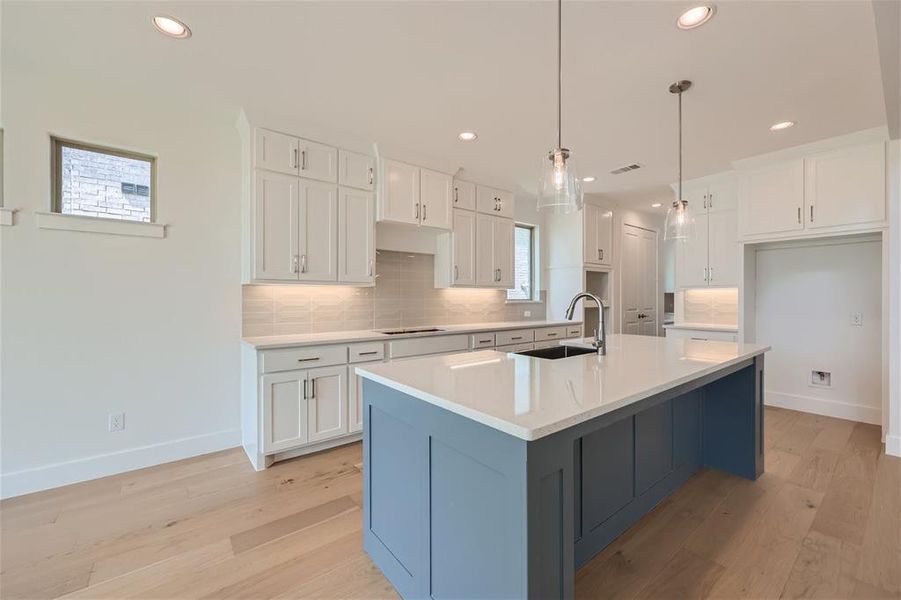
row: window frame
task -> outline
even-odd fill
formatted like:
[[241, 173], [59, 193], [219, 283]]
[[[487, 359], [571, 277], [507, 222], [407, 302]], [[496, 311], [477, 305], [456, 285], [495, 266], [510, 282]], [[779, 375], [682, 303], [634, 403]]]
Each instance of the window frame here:
[[518, 222], [514, 222], [514, 233], [513, 237], [514, 247], [514, 285], [516, 281], [515, 266], [515, 251], [516, 229], [525, 229], [529, 230], [530, 236], [530, 259], [529, 278], [530, 298], [509, 298], [509, 292], [516, 289], [516, 287], [505, 290], [506, 295], [505, 299], [506, 303], [533, 303], [540, 302], [539, 293], [537, 286], [537, 242], [538, 226], [533, 224]]
[[148, 198], [149, 202], [150, 216], [149, 222], [139, 221], [132, 219], [115, 219], [104, 217], [92, 217], [114, 222], [139, 223], [157, 224], [157, 157], [149, 154], [97, 144], [84, 142], [51, 135], [51, 194], [50, 211], [57, 214], [76, 217], [85, 216], [62, 212], [62, 151], [64, 147], [104, 154], [150, 163], [150, 189]]

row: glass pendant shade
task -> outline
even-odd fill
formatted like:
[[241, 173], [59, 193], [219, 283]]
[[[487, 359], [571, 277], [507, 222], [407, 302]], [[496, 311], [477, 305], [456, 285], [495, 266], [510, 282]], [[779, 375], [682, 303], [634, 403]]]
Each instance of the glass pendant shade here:
[[576, 174], [576, 169], [567, 149], [556, 149], [548, 155], [544, 162], [544, 167], [539, 183], [537, 199], [537, 210], [560, 214], [566, 214], [583, 209], [583, 193], [581, 184]]
[[665, 220], [665, 225], [664, 240], [677, 240], [684, 241], [691, 237], [694, 233], [695, 218], [694, 213], [689, 207], [688, 201], [678, 200], [668, 209]]

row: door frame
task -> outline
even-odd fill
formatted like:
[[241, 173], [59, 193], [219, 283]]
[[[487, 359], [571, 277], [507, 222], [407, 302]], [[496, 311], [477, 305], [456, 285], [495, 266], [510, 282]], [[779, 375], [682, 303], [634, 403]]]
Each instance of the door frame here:
[[625, 322], [623, 295], [625, 272], [623, 268], [625, 255], [625, 246], [624, 242], [626, 227], [630, 227], [654, 234], [655, 244], [654, 263], [655, 267], [654, 292], [654, 307], [657, 337], [661, 337], [662, 327], [660, 308], [660, 230], [628, 222], [623, 220], [619, 230], [618, 249], [616, 253], [616, 268], [619, 272], [618, 280], [620, 285], [616, 291], [619, 306], [616, 312], [616, 318], [618, 326], [618, 332], [623, 333]]

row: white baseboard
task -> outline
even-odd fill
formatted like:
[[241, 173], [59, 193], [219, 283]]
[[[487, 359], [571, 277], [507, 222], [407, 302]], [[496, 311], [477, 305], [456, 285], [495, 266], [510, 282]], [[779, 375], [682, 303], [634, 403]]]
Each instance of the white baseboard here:
[[852, 404], [766, 390], [765, 395], [765, 404], [772, 406], [837, 418], [872, 424], [881, 425], [881, 409]]
[[885, 442], [885, 450], [886, 454], [897, 457], [901, 457], [901, 436], [887, 436]]
[[0, 498], [8, 498], [116, 474], [235, 447], [241, 444], [241, 429], [231, 429], [99, 455], [2, 474], [0, 478]]

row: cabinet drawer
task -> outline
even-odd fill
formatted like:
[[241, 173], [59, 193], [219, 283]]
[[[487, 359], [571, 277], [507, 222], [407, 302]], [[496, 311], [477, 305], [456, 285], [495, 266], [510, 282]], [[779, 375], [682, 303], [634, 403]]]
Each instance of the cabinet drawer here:
[[355, 363], [383, 360], [384, 356], [384, 343], [379, 342], [356, 344], [349, 346], [349, 363]]
[[531, 343], [523, 343], [519, 344], [513, 344], [496, 347], [496, 351], [501, 352], [519, 352], [531, 350], [535, 349], [535, 344]]
[[536, 342], [549, 340], [562, 339], [566, 337], [566, 328], [561, 326], [562, 327], [556, 327], [537, 329], [534, 333], [534, 339]]
[[484, 333], [482, 334], [475, 334], [471, 336], [471, 346], [473, 349], [488, 348], [494, 347], [496, 343], [494, 333]]
[[446, 335], [433, 337], [406, 339], [389, 342], [389, 355], [391, 359], [459, 351], [465, 351], [469, 349], [469, 335]]
[[737, 333], [730, 332], [682, 329], [667, 328], [664, 336], [672, 338], [681, 338], [705, 341], [724, 341], [737, 342]]
[[566, 329], [566, 338], [578, 338], [582, 337], [582, 326], [580, 325], [578, 326], [568, 326], [564, 329]]
[[262, 352], [262, 369], [264, 373], [342, 364], [347, 363], [347, 346], [333, 346], [268, 350]]
[[534, 341], [534, 330], [528, 329], [524, 330], [518, 330], [497, 332], [496, 337], [496, 344], [499, 346], [514, 344], [530, 343]]

